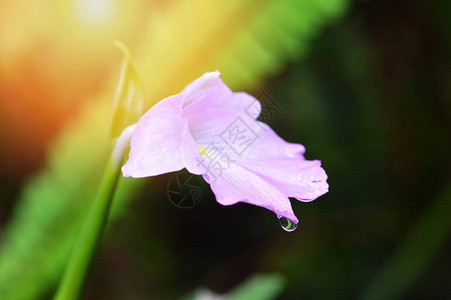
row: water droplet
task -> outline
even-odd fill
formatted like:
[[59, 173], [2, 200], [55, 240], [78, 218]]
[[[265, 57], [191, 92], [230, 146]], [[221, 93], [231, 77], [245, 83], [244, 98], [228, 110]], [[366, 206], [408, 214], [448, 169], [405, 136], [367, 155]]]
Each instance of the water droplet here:
[[298, 226], [298, 224], [291, 220], [285, 217], [279, 216], [278, 215], [279, 222], [281, 226], [285, 231], [290, 232], [294, 231]]

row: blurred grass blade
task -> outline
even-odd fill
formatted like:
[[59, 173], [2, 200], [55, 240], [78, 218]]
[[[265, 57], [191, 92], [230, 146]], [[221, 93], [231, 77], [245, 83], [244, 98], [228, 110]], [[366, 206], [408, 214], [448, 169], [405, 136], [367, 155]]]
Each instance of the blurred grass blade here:
[[225, 294], [221, 294], [219, 295], [207, 289], [201, 288], [181, 298], [180, 300], [191, 300], [214, 299], [241, 300], [268, 300], [275, 299], [282, 291], [285, 285], [285, 281], [280, 274], [267, 274], [265, 275], [254, 275], [241, 284]]
[[86, 279], [88, 275], [93, 258], [107, 222], [113, 198], [117, 185], [120, 174], [120, 169], [121, 165], [113, 161], [113, 155], [111, 155], [107, 162], [104, 173], [96, 197], [85, 222], [82, 230], [78, 236], [77, 241], [67, 264], [56, 295], [54, 299], [59, 300], [80, 299], [84, 289]]
[[394, 253], [389, 259], [366, 292], [363, 298], [368, 300], [377, 299], [397, 299], [402, 298], [409, 289], [420, 277], [435, 257], [437, 253], [445, 243], [451, 232], [451, 185], [433, 203], [406, 238], [399, 246]]
[[144, 106], [144, 99], [139, 78], [131, 64], [129, 52], [125, 45], [117, 41], [116, 44], [124, 53], [125, 57], [113, 109], [113, 117], [111, 127], [112, 137], [118, 137], [113, 143], [114, 145], [108, 160], [95, 198], [87, 218], [84, 222], [83, 227], [78, 237], [65, 268], [64, 274], [60, 281], [57, 293], [54, 299], [62, 300], [75, 299], [79, 299], [84, 291], [85, 283], [90, 270], [93, 258], [106, 226], [110, 212], [114, 195], [117, 188], [121, 172], [121, 167], [126, 153], [128, 153], [131, 135], [136, 125], [126, 127], [138, 121], [143, 112]]
[[[305, 55], [311, 39], [323, 26], [343, 13], [347, 6], [348, 0], [227, 1], [194, 1], [183, 0], [170, 2], [162, 8], [151, 10], [138, 40], [133, 49], [135, 65], [142, 79], [144, 92], [153, 103], [181, 90], [185, 85], [206, 71], [220, 70], [226, 83], [233, 89], [255, 88], [267, 77], [277, 74], [289, 59], [300, 59]], [[108, 128], [108, 112], [111, 108], [111, 92], [117, 84], [111, 79], [111, 85], [93, 97], [87, 97], [77, 119], [70, 122], [50, 150], [46, 167], [27, 182], [16, 207], [14, 215], [4, 232], [0, 253], [0, 291], [5, 299], [24, 300], [34, 299], [46, 292], [50, 292], [60, 276], [82, 222], [95, 195], [97, 184], [109, 153], [110, 141], [107, 136]], [[138, 190], [141, 180], [122, 180], [114, 201], [112, 219], [124, 212], [127, 203]], [[134, 121], [113, 117], [113, 124], [126, 124]], [[123, 82], [134, 88], [138, 86], [138, 81]], [[121, 125], [114, 125], [112, 136], [116, 135]], [[134, 112], [135, 106], [124, 106]], [[151, 107], [149, 102], [144, 109]]]
[[130, 59], [129, 51], [125, 45], [122, 42], [116, 41], [115, 44], [118, 48], [122, 50], [124, 54], [124, 59], [118, 86], [114, 102], [110, 126], [110, 138], [115, 138], [119, 136], [124, 128], [137, 122], [144, 112], [144, 97], [142, 84]]
[[282, 276], [278, 274], [272, 274], [270, 275], [256, 275], [249, 279], [240, 286], [235, 288], [227, 294], [227, 298], [231, 300], [266, 300], [275, 299], [282, 291], [285, 285], [285, 282]]

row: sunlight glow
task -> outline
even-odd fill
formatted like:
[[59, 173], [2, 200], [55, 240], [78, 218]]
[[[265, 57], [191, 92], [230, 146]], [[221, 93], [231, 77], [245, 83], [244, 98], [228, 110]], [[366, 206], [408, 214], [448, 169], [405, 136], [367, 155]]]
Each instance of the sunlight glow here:
[[115, 20], [118, 16], [118, 12], [117, 1], [113, 0], [77, 0], [76, 4], [76, 15], [79, 20], [86, 25], [97, 26], [106, 26]]

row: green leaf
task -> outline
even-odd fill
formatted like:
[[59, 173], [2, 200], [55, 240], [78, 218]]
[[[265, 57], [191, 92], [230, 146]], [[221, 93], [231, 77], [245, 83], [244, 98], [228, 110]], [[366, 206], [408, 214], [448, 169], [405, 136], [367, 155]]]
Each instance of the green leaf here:
[[[348, 2], [344, 0], [260, 1], [185, 1], [172, 1], [160, 9], [154, 9], [141, 27], [139, 42], [131, 48], [136, 68], [143, 83], [144, 92], [153, 103], [181, 90], [185, 85], [206, 71], [220, 70], [225, 81], [234, 89], [255, 88], [267, 77], [276, 75], [289, 60], [300, 59], [306, 54], [310, 41], [323, 26], [344, 12]], [[112, 79], [112, 84], [94, 97], [87, 97], [77, 119], [70, 122], [50, 149], [46, 167], [29, 180], [18, 200], [14, 215], [4, 232], [4, 236], [0, 251], [0, 294], [4, 299], [29, 300], [52, 290], [59, 279], [75, 239], [100, 182], [100, 173], [108, 156], [110, 141], [108, 137], [108, 113], [111, 108], [112, 90], [115, 83]], [[121, 180], [114, 202], [112, 220], [126, 212], [127, 202], [131, 200], [142, 182], [138, 180]], [[130, 120], [120, 121], [113, 117], [115, 124], [126, 124]], [[113, 136], [117, 133], [117, 128], [123, 125], [114, 125]]]

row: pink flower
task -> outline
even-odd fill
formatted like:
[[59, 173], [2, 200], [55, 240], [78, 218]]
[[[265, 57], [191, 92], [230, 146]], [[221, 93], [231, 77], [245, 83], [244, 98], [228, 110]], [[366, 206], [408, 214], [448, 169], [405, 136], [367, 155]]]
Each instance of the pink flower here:
[[220, 73], [216, 71], [207, 73], [186, 86], [181, 93], [166, 98], [155, 105], [140, 119], [132, 135], [129, 159], [121, 169], [125, 177], [147, 177], [180, 170], [185, 168], [191, 173], [201, 175], [210, 185], [219, 203], [223, 205], [231, 205], [241, 201], [266, 208], [297, 223], [297, 219], [293, 212], [289, 197], [304, 201], [314, 200], [328, 191], [327, 176], [319, 160], [309, 161], [304, 158], [305, 149], [301, 144], [288, 143], [281, 138], [267, 125], [256, 120], [261, 111], [261, 104], [253, 97], [243, 92], [233, 93], [220, 78]]

